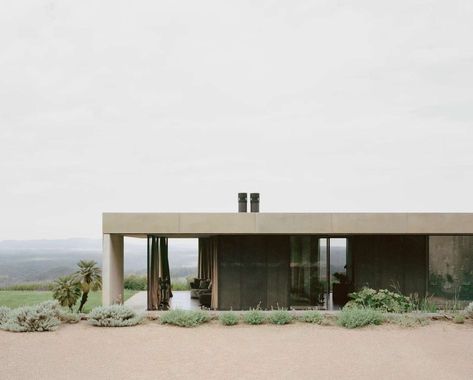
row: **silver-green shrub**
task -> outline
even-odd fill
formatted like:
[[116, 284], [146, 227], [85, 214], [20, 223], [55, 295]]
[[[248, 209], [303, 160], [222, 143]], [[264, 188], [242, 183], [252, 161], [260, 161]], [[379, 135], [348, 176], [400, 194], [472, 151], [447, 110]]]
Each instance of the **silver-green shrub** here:
[[412, 327], [424, 326], [429, 324], [429, 320], [426, 316], [419, 314], [420, 315], [410, 314], [403, 314], [401, 315], [397, 315], [391, 316], [389, 317], [389, 321], [403, 327], [409, 328]]
[[291, 323], [293, 319], [292, 315], [287, 310], [283, 309], [277, 309], [279, 310], [274, 310], [270, 313], [269, 318], [269, 320], [272, 324], [283, 325]]
[[303, 322], [317, 324], [321, 324], [324, 318], [322, 314], [319, 312], [315, 310], [308, 310], [302, 315], [301, 319]]
[[0, 325], [1, 325], [7, 321], [8, 314], [10, 313], [11, 309], [7, 307], [3, 306], [0, 306]]
[[465, 308], [465, 312], [468, 317], [473, 318], [473, 302], [472, 302]]
[[60, 311], [59, 304], [55, 301], [48, 301], [37, 305], [20, 307], [9, 311], [4, 322], [1, 324], [1, 328], [8, 331], [17, 332], [32, 332], [37, 331], [39, 332], [55, 330], [59, 326], [61, 322], [59, 318]]
[[77, 323], [81, 320], [81, 315], [77, 313], [65, 312], [61, 312], [59, 316], [59, 319], [62, 321], [60, 322], [72, 324]]
[[102, 327], [124, 327], [137, 325], [143, 321], [143, 316], [136, 313], [135, 311], [128, 307], [123, 305], [112, 305], [110, 306], [103, 306], [94, 308], [88, 315], [88, 320], [92, 325]]
[[263, 313], [258, 309], [251, 309], [243, 315], [243, 320], [246, 324], [255, 325], [259, 325], [264, 323], [265, 321], [265, 317]]
[[369, 308], [355, 307], [351, 307], [347, 308], [345, 307], [338, 316], [337, 323], [341, 326], [348, 328], [355, 328], [364, 326], [369, 325], [379, 325], [383, 323], [385, 319], [383, 315], [380, 311], [373, 309]]
[[168, 324], [177, 326], [182, 327], [194, 327], [207, 322], [211, 319], [208, 313], [201, 310], [195, 311], [175, 309], [164, 312], [160, 318], [160, 322], [163, 324]]
[[230, 312], [225, 312], [221, 314], [220, 313], [219, 320], [222, 324], [226, 326], [230, 326], [238, 324], [239, 320], [239, 316], [235, 312], [229, 311]]

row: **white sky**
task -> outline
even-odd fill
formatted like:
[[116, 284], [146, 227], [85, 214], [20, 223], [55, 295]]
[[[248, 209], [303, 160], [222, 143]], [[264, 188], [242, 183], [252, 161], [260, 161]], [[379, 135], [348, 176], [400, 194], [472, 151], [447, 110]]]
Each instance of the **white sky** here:
[[0, 0], [0, 239], [100, 237], [102, 211], [236, 211], [238, 191], [261, 192], [261, 211], [473, 211], [473, 1], [381, 0], [334, 1], [194, 1]]

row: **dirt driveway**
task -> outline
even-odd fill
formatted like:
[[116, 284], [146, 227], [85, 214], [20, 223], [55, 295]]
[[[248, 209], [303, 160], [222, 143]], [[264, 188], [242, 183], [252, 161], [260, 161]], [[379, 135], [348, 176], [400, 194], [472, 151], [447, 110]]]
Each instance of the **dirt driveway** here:
[[457, 325], [438, 322], [428, 326], [411, 329], [394, 326], [386, 326], [349, 330], [337, 327], [317, 326], [299, 323], [287, 326], [246, 326], [222, 327], [215, 322], [198, 328], [188, 329], [160, 325], [154, 321], [133, 328], [95, 328], [82, 321], [79, 325], [65, 325], [55, 332], [18, 334], [0, 331], [0, 379], [234, 379], [466, 379], [473, 379], [473, 325]]

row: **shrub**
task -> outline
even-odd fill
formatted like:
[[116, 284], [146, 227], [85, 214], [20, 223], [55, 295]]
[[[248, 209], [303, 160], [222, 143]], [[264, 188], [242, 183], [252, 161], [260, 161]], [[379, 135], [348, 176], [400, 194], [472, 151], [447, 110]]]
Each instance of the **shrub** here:
[[59, 302], [61, 306], [68, 307], [72, 311], [73, 306], [74, 306], [81, 295], [81, 290], [79, 285], [77, 281], [71, 276], [64, 276], [59, 278], [54, 282], [53, 293], [53, 298]]
[[471, 302], [465, 309], [465, 313], [471, 318], [473, 318], [473, 302]]
[[269, 320], [272, 324], [283, 325], [291, 323], [293, 319], [292, 315], [286, 310], [284, 309], [277, 309], [279, 310], [274, 310], [270, 313]]
[[230, 311], [231, 312], [226, 312], [221, 314], [219, 317], [220, 322], [224, 325], [226, 326], [230, 326], [238, 324], [239, 320], [239, 318], [238, 314], [235, 313]]
[[81, 315], [77, 313], [60, 312], [59, 319], [62, 321], [60, 322], [68, 323], [72, 324], [77, 323], [81, 320]]
[[147, 288], [147, 278], [146, 276], [134, 275], [129, 275], [125, 277], [124, 282], [124, 288], [127, 289], [140, 291], [148, 289]]
[[413, 303], [410, 298], [399, 293], [392, 292], [385, 289], [375, 290], [370, 288], [364, 287], [361, 291], [350, 294], [351, 301], [347, 303], [346, 307], [351, 307], [376, 309], [385, 312], [393, 312], [398, 313], [407, 312], [413, 309], [414, 307]]
[[122, 327], [133, 326], [138, 324], [142, 322], [143, 316], [139, 315], [133, 310], [126, 306], [122, 305], [113, 305], [109, 306], [103, 306], [94, 308], [89, 314], [88, 320], [92, 325], [102, 327]]
[[429, 324], [429, 319], [424, 316], [420, 315], [397, 315], [399, 316], [394, 316], [390, 318], [390, 321], [402, 327], [413, 327], [424, 326], [428, 324]]
[[162, 324], [168, 324], [177, 326], [182, 327], [194, 327], [207, 322], [211, 319], [208, 313], [201, 311], [191, 311], [185, 310], [175, 309], [166, 312], [161, 316], [160, 320]]
[[10, 308], [4, 306], [0, 306], [0, 325], [6, 322], [6, 321], [11, 310]]
[[324, 318], [320, 312], [313, 310], [308, 310], [302, 315], [301, 319], [303, 322], [317, 324], [321, 324]]
[[342, 310], [338, 318], [337, 323], [341, 326], [348, 328], [355, 328], [364, 326], [369, 325], [378, 325], [382, 324], [384, 320], [384, 316], [380, 311], [373, 309], [369, 308], [357, 307], [349, 307]]
[[326, 315], [322, 320], [320, 323], [320, 325], [325, 326], [333, 326], [337, 325], [337, 317], [332, 315]]
[[37, 305], [31, 306], [27, 306], [14, 309], [8, 312], [5, 322], [1, 326], [2, 329], [14, 332], [29, 332], [38, 331], [38, 332], [55, 330], [60, 324], [59, 316], [61, 311], [57, 302], [58, 301], [48, 301]]
[[457, 324], [463, 324], [465, 320], [465, 318], [463, 314], [457, 313], [459, 314], [455, 314], [453, 318], [453, 322]]
[[243, 317], [243, 321], [247, 324], [254, 325], [259, 325], [264, 323], [265, 321], [265, 317], [263, 313], [258, 309], [250, 309], [249, 311], [245, 313]]

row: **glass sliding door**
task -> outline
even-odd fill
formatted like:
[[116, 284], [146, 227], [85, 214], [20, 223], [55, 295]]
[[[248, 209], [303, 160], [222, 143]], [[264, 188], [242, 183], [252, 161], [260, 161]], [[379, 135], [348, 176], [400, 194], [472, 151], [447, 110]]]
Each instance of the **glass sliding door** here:
[[330, 298], [331, 304], [330, 308], [338, 308], [343, 307], [348, 300], [348, 295], [351, 291], [351, 287], [350, 282], [351, 278], [351, 274], [348, 268], [349, 265], [348, 260], [348, 256], [347, 238], [330, 238], [330, 280], [329, 284], [331, 291]]
[[290, 289], [289, 306], [296, 308], [305, 308], [318, 307], [328, 309], [338, 308], [346, 303], [350, 286], [350, 271], [347, 271], [348, 258], [347, 239], [310, 236], [291, 236], [290, 241]]
[[291, 307], [315, 307], [323, 304], [324, 296], [324, 290], [320, 280], [320, 276], [319, 253], [317, 243], [317, 238], [309, 236], [291, 236], [290, 241], [290, 295], [289, 303]]

